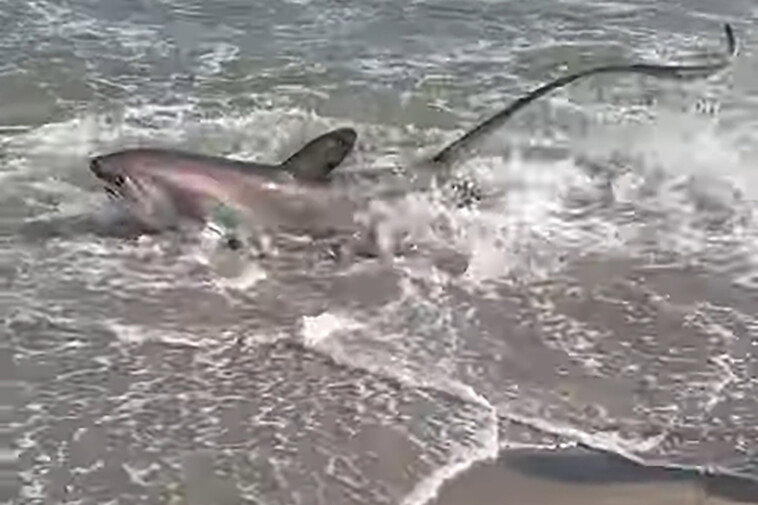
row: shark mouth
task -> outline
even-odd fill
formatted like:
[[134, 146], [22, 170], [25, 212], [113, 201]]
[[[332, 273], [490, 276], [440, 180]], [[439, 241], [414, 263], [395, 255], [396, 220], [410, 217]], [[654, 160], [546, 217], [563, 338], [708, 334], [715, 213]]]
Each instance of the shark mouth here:
[[132, 191], [132, 187], [136, 185], [127, 177], [119, 175], [115, 177], [112, 181], [103, 181], [104, 185], [103, 188], [105, 192], [111, 200], [133, 200]]
[[131, 221], [146, 233], [156, 233], [166, 230], [178, 229], [180, 225], [180, 215], [170, 195], [159, 186], [150, 181], [121, 174], [117, 174], [107, 178], [101, 178], [104, 184], [103, 188], [110, 201], [115, 204], [122, 217]]
[[89, 169], [103, 183], [106, 194], [112, 199], [123, 199], [128, 200], [132, 199], [133, 189], [137, 186], [132, 179], [121, 173], [114, 173], [104, 169], [99, 157], [96, 157], [91, 160]]
[[158, 188], [146, 181], [119, 174], [103, 181], [103, 188], [109, 199], [115, 201], [132, 206], [148, 207], [151, 206], [149, 202], [155, 199], [159, 192]]

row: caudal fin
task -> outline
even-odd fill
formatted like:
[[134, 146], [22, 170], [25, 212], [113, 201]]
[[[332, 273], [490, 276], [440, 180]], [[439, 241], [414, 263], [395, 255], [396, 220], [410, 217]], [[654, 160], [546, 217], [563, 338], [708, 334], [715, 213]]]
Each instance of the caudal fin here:
[[728, 52], [722, 60], [715, 63], [703, 65], [670, 65], [636, 64], [600, 66], [564, 76], [542, 86], [513, 102], [503, 110], [478, 125], [444, 148], [431, 158], [432, 162], [439, 163], [450, 162], [461, 153], [471, 147], [473, 142], [483, 137], [504, 124], [518, 111], [533, 101], [556, 89], [567, 85], [581, 78], [597, 74], [612, 73], [639, 73], [665, 79], [694, 80], [708, 77], [728, 67], [732, 62], [738, 50], [733, 31], [730, 25], [726, 23], [725, 28]]
[[354, 146], [357, 136], [356, 132], [351, 128], [340, 128], [324, 134], [312, 140], [280, 165], [298, 180], [313, 182], [317, 182], [326, 180], [330, 172], [339, 165], [350, 152]]

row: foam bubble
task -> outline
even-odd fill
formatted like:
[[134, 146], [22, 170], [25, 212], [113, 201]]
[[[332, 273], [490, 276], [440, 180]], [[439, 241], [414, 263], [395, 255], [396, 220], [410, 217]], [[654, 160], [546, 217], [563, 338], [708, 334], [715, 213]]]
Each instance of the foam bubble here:
[[102, 323], [117, 336], [119, 340], [128, 344], [140, 344], [148, 342], [156, 342], [200, 348], [206, 345], [203, 339], [191, 334], [182, 332], [157, 328], [149, 328], [120, 322], [112, 320], [106, 320]]
[[318, 347], [323, 346], [328, 339], [340, 332], [347, 332], [363, 328], [363, 325], [357, 321], [344, 315], [326, 312], [317, 316], [309, 317], [304, 317], [302, 323], [302, 336], [306, 345], [313, 347]]

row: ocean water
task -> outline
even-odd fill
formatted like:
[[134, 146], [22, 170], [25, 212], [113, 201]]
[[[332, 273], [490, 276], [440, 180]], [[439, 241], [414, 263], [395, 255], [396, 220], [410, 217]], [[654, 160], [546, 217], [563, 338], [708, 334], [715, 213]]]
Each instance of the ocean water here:
[[[20, 469], [13, 503], [416, 504], [428, 503], [445, 480], [511, 447], [545, 451], [578, 443], [648, 464], [692, 468], [758, 480], [758, 107], [754, 29], [758, 8], [750, 1], [583, 2], [578, 0], [414, 0], [264, 0], [0, 0], [0, 309], [7, 375], [16, 381], [10, 447], [3, 455]], [[371, 208], [389, 230], [405, 233], [416, 249], [389, 262], [367, 259], [336, 265], [320, 244], [273, 238], [282, 254], [261, 259], [227, 251], [203, 236], [185, 242], [165, 235], [128, 240], [93, 233], [80, 223], [109, 211], [107, 197], [87, 168], [88, 156], [135, 145], [162, 145], [271, 163], [282, 160], [308, 139], [335, 126], [352, 126], [360, 133], [356, 150], [337, 171], [355, 171], [407, 164], [439, 147], [528, 90], [568, 70], [624, 61], [686, 62], [724, 48], [722, 25], [732, 22], [742, 49], [732, 68], [706, 81], [687, 84], [626, 76], [592, 77], [533, 104], [454, 169], [489, 190], [482, 204], [459, 209], [434, 192], [411, 191]]]

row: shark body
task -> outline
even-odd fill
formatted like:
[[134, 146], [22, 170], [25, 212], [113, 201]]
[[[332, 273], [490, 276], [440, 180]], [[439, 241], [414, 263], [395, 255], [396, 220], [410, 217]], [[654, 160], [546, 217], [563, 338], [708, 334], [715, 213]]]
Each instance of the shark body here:
[[[90, 170], [104, 184], [106, 192], [126, 208], [138, 232], [153, 233], [178, 227], [183, 222], [207, 223], [219, 205], [227, 206], [242, 214], [246, 221], [261, 229], [276, 229], [299, 234], [319, 235], [333, 233], [355, 234], [360, 225], [356, 220], [356, 211], [362, 206], [349, 192], [337, 190], [330, 182], [331, 173], [353, 149], [358, 134], [351, 128], [338, 128], [315, 138], [281, 164], [268, 165], [176, 150], [144, 148], [128, 149], [91, 158]], [[476, 126], [429, 158], [423, 160], [405, 173], [426, 184], [433, 180], [445, 177], [453, 163], [472, 151], [478, 141], [505, 123], [517, 112], [535, 100], [554, 90], [591, 75], [614, 73], [637, 73], [664, 79], [687, 80], [707, 78], [729, 66], [737, 52], [737, 46], [731, 26], [725, 25], [727, 52], [718, 62], [701, 65], [675, 65], [635, 64], [600, 66], [563, 76], [539, 87], [515, 101], [499, 112]]]

